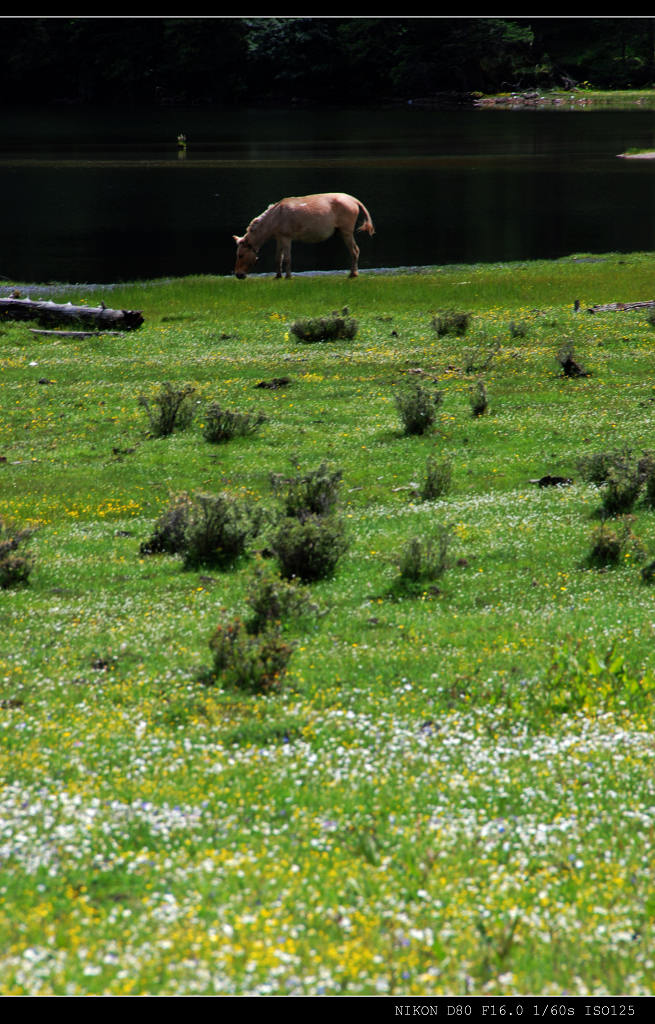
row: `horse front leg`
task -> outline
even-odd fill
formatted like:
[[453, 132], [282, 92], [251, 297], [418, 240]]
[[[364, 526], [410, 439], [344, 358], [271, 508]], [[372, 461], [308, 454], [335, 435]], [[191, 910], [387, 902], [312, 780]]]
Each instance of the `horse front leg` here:
[[278, 239], [276, 249], [276, 261], [277, 267], [276, 278], [281, 278], [283, 270], [286, 266], [286, 277], [291, 279], [291, 243], [290, 239]]

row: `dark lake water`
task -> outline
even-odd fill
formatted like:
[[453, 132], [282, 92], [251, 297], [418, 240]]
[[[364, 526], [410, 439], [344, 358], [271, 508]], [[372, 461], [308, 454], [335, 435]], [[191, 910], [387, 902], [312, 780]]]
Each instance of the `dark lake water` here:
[[[428, 110], [409, 107], [381, 111], [227, 110], [49, 110], [4, 112], [0, 156], [2, 231], [0, 278], [7, 282], [111, 282], [193, 274], [231, 274], [234, 262], [233, 233], [242, 234], [251, 219], [280, 197], [324, 191], [349, 191], [366, 203], [376, 226], [375, 237], [361, 236], [361, 269], [548, 258], [584, 252], [655, 250], [655, 161], [617, 159], [617, 155], [630, 147], [655, 148], [654, 110]], [[344, 246], [337, 238], [318, 246], [293, 246], [294, 270], [347, 269], [348, 261]], [[263, 248], [259, 272], [273, 271], [273, 245]], [[187, 151], [178, 152], [177, 135], [187, 134]]]

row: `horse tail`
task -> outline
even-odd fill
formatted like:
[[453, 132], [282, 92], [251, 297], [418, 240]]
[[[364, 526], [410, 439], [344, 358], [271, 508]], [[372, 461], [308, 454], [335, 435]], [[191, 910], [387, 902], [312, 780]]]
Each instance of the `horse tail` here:
[[363, 215], [365, 219], [363, 223], [357, 228], [357, 231], [365, 231], [371, 236], [375, 233], [375, 229], [372, 220], [368, 211], [362, 202], [356, 199], [360, 211]]

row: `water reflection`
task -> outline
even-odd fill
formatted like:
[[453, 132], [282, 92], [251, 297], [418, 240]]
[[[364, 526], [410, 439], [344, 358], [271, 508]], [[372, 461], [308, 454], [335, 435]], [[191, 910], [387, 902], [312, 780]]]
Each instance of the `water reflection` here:
[[[4, 125], [0, 170], [3, 205], [3, 240], [0, 275], [8, 281], [113, 281], [190, 274], [230, 274], [234, 258], [233, 233], [242, 233], [251, 218], [282, 196], [329, 190], [351, 191], [368, 206], [376, 226], [376, 236], [362, 239], [360, 268], [367, 268], [557, 257], [575, 252], [653, 250], [655, 162], [618, 160], [615, 155], [630, 147], [654, 146], [654, 111], [398, 111], [208, 111], [200, 110], [11, 112]], [[294, 270], [347, 269], [344, 245], [336, 238], [320, 246], [294, 246]], [[273, 245], [262, 251], [261, 271], [273, 271]]]

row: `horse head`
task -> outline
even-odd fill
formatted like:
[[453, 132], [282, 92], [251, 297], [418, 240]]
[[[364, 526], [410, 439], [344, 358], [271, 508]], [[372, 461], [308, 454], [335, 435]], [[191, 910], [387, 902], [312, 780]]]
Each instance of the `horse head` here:
[[251, 271], [258, 259], [258, 252], [247, 239], [245, 235], [241, 237], [234, 235], [233, 237], [237, 246], [236, 260], [234, 272], [237, 278], [242, 279]]

